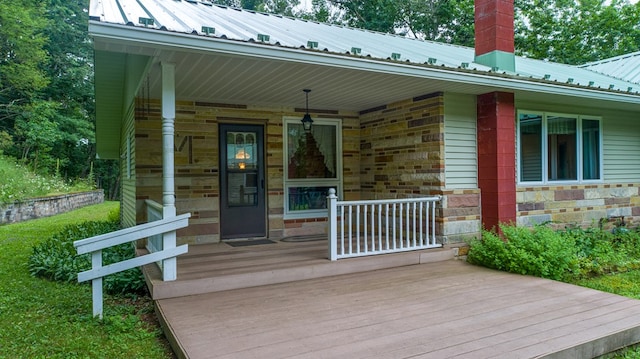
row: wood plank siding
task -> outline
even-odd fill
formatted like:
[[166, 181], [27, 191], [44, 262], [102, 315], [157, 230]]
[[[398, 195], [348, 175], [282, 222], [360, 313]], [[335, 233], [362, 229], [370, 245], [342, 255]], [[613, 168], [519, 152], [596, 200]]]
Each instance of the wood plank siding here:
[[477, 160], [476, 117], [476, 96], [451, 93], [445, 93], [444, 99], [445, 123], [445, 138], [444, 142], [445, 154], [445, 185], [447, 189], [477, 188], [477, 175], [478, 171]]

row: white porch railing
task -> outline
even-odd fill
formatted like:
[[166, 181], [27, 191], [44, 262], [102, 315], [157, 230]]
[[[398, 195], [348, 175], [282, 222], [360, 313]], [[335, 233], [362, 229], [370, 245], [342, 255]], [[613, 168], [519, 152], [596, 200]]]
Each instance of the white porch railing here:
[[334, 260], [345, 258], [383, 254], [441, 247], [442, 245], [436, 242], [435, 229], [435, 203], [441, 200], [441, 196], [418, 198], [382, 200], [352, 201], [338, 201], [335, 189], [330, 189], [328, 198], [329, 230], [329, 259]]
[[[147, 222], [151, 222], [163, 219], [163, 210], [162, 205], [152, 200], [145, 200], [147, 216]], [[162, 250], [162, 234], [156, 234], [158, 235], [149, 236], [147, 240], [146, 249], [151, 253], [157, 252]], [[161, 262], [158, 264], [162, 270]]]
[[[73, 242], [78, 254], [91, 253], [92, 263], [92, 269], [78, 274], [78, 282], [92, 280], [93, 315], [102, 318], [103, 307], [102, 298], [102, 280], [105, 276], [158, 261], [172, 260], [177, 256], [188, 252], [188, 244], [177, 247], [167, 248], [163, 250], [105, 266], [102, 266], [102, 250], [119, 244], [132, 242], [142, 238], [171, 233], [180, 228], [187, 227], [190, 213], [155, 221]], [[177, 273], [170, 273], [170, 277], [175, 278]]]

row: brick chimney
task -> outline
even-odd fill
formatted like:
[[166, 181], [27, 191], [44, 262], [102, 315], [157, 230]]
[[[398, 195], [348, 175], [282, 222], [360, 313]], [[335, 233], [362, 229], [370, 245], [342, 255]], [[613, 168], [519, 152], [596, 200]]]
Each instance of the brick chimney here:
[[501, 70], [515, 72], [514, 39], [514, 0], [475, 0], [475, 62], [481, 64], [491, 67], [496, 67]]
[[[477, 95], [477, 140], [478, 162], [478, 186], [481, 192], [481, 215], [484, 228], [499, 230], [498, 225], [502, 223], [515, 223], [517, 218], [516, 195], [515, 99], [513, 93], [505, 92], [493, 92]], [[504, 71], [515, 72], [514, 39], [514, 0], [475, 0], [475, 62]]]

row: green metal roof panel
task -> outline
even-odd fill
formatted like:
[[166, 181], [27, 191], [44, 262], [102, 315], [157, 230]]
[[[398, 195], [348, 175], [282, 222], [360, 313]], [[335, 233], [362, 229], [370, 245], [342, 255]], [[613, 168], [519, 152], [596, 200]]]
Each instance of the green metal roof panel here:
[[619, 79], [635, 83], [640, 85], [640, 52], [636, 52], [627, 54], [599, 61], [589, 63], [582, 66], [581, 67], [595, 72], [613, 77]]
[[[359, 57], [377, 59], [387, 59], [410, 64], [428, 64], [445, 68], [460, 68], [468, 64], [468, 70], [491, 72], [491, 68], [474, 62], [474, 49], [466, 47], [416, 39], [364, 30], [238, 9], [197, 1], [163, 0], [91, 0], [89, 19], [106, 23], [149, 28], [165, 31], [251, 42], [261, 42], [268, 45], [338, 54], [351, 54], [352, 49], [360, 48]], [[617, 90], [626, 92], [630, 85], [627, 81], [583, 68], [524, 58], [516, 57], [516, 73], [497, 70], [497, 72], [520, 77], [524, 80], [546, 80], [567, 84], [570, 77], [576, 86], [589, 86], [595, 88]], [[140, 18], [153, 20], [140, 22]], [[216, 32], [206, 31], [214, 27]], [[308, 43], [315, 45], [309, 49]]]

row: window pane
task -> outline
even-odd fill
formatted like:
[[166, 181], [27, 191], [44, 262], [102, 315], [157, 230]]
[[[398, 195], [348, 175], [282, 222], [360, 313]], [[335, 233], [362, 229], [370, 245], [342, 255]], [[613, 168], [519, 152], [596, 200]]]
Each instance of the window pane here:
[[588, 180], [600, 179], [600, 146], [599, 141], [600, 137], [599, 132], [599, 121], [595, 120], [582, 120], [583, 152], [583, 179]]
[[520, 181], [542, 181], [542, 117], [539, 115], [523, 114], [519, 116], [520, 130]]
[[325, 187], [292, 187], [288, 189], [289, 205], [289, 211], [313, 210], [322, 209], [327, 209], [326, 197], [331, 186]]
[[576, 118], [571, 118], [552, 116], [547, 117], [548, 143], [548, 176], [550, 181], [559, 180], [577, 180], [577, 173], [576, 122]]
[[332, 125], [328, 125], [314, 124], [310, 133], [305, 133], [301, 124], [293, 123], [287, 124], [288, 174], [288, 179], [315, 178], [337, 178], [336, 163], [336, 126]]

